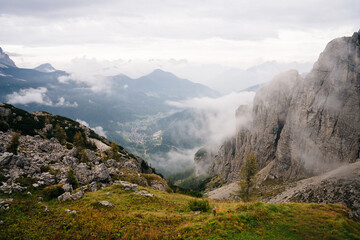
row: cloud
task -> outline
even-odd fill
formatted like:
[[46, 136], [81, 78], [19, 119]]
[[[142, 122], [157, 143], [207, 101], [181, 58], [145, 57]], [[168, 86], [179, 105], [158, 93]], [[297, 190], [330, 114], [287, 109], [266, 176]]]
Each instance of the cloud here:
[[89, 128], [89, 124], [85, 121], [80, 119], [76, 119], [76, 121], [85, 126]]
[[85, 126], [91, 129], [97, 133], [99, 135], [104, 137], [108, 137], [106, 135], [106, 131], [104, 131], [103, 127], [99, 126], [97, 126], [93, 128], [91, 128], [87, 122], [83, 120], [79, 119], [76, 119], [76, 121]]
[[58, 100], [58, 101], [55, 105], [55, 106], [62, 107], [78, 107], [78, 105], [76, 101], [73, 103], [68, 102], [70, 101], [66, 101], [64, 97], [60, 97]]
[[193, 149], [182, 149], [172, 150], [164, 154], [156, 154], [151, 156], [152, 159], [156, 159], [156, 161], [152, 161], [152, 167], [154, 167], [162, 172], [166, 174], [179, 171], [180, 170], [190, 166], [194, 164], [193, 160], [195, 153], [199, 149], [195, 148]]
[[[234, 92], [219, 98], [207, 98], [209, 97], [189, 99], [179, 102], [168, 102], [169, 105], [185, 109], [191, 109], [201, 114], [194, 114], [195, 119], [192, 121], [196, 124], [191, 128], [191, 135], [204, 139], [205, 145], [209, 145], [215, 149], [223, 140], [233, 135], [236, 129], [235, 110], [241, 105], [251, 105], [255, 96], [255, 92], [244, 92], [236, 93]], [[180, 129], [178, 132], [188, 132], [189, 124], [184, 122], [183, 124], [179, 123], [175, 126]]]
[[61, 76], [57, 78], [60, 83], [67, 83], [70, 81], [74, 81], [78, 83], [85, 83], [94, 92], [103, 92], [110, 93], [112, 89], [112, 85], [111, 78], [106, 76], [108, 76], [119, 74], [119, 70], [117, 66], [113, 62], [109, 61], [99, 61], [94, 58], [91, 59], [84, 57], [80, 58], [76, 58], [72, 60], [70, 66], [69, 64], [66, 70], [70, 72], [70, 76]]
[[48, 89], [44, 87], [40, 87], [35, 89], [34, 88], [22, 89], [21, 88], [19, 92], [13, 92], [12, 94], [8, 94], [6, 97], [8, 103], [11, 104], [24, 104], [35, 103], [48, 106], [61, 107], [78, 107], [78, 105], [76, 101], [73, 103], [68, 102], [70, 101], [66, 101], [64, 97], [59, 98], [57, 103], [53, 104], [51, 100], [47, 95]]
[[99, 135], [104, 137], [108, 137], [106, 135], [106, 131], [104, 131], [103, 127], [99, 126], [94, 127], [96, 128], [91, 128]]
[[10, 104], [23, 104], [36, 103], [44, 105], [51, 106], [52, 102], [46, 94], [48, 88], [40, 87], [35, 89], [34, 88], [22, 89], [18, 92], [15, 92], [6, 96], [7, 102]]

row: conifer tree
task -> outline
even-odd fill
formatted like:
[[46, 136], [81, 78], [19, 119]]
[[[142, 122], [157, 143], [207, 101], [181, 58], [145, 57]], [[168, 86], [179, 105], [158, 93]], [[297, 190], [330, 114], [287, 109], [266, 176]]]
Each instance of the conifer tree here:
[[58, 124], [56, 124], [54, 131], [54, 137], [58, 139], [61, 144], [64, 144], [66, 141], [66, 133], [64, 129]]
[[74, 136], [73, 141], [74, 146], [78, 148], [79, 150], [85, 148], [85, 140], [81, 132], [77, 132]]
[[241, 198], [242, 199], [247, 202], [248, 202], [251, 196], [251, 190], [254, 185], [256, 181], [256, 176], [258, 169], [257, 161], [257, 157], [252, 151], [247, 155], [245, 164], [242, 167], [240, 172], [239, 173], [240, 179], [238, 183], [240, 188], [240, 190], [239, 194]]
[[7, 151], [12, 153], [16, 155], [17, 155], [17, 151], [18, 147], [20, 144], [19, 137], [20, 139], [20, 133], [18, 132], [14, 133], [13, 133], [10, 141], [8, 146], [7, 147]]

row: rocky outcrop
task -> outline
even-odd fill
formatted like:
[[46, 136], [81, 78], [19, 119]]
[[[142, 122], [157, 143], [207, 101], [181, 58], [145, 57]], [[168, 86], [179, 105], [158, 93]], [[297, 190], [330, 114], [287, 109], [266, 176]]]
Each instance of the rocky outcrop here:
[[[73, 187], [79, 185], [80, 190], [97, 191], [98, 187], [113, 184], [113, 180], [130, 178], [139, 184], [143, 182], [145, 187], [151, 187], [155, 189], [165, 191], [167, 184], [161, 177], [154, 174], [152, 168], [141, 158], [128, 153], [119, 147], [120, 151], [116, 152], [110, 149], [108, 140], [98, 136], [88, 128], [72, 120], [42, 112], [35, 114], [31, 114], [7, 104], [0, 104], [0, 112], [4, 116], [0, 118], [0, 127], [4, 127], [8, 131], [0, 131], [0, 191], [10, 194], [14, 192], [24, 191], [27, 187], [43, 187], [59, 184], [65, 193], [58, 198], [62, 201], [78, 199], [78, 195], [72, 195]], [[31, 135], [21, 135], [19, 139], [19, 145], [16, 153], [7, 152], [7, 147], [14, 133], [13, 128], [29, 133]], [[70, 136], [77, 132], [85, 135], [84, 144], [89, 148], [78, 149], [71, 140], [64, 142], [64, 136]], [[97, 137], [96, 141], [102, 145], [101, 149], [92, 144], [90, 136]], [[143, 176], [155, 176], [163, 181], [149, 181]], [[63, 126], [64, 132], [59, 132], [59, 125]], [[13, 116], [20, 117], [21, 120], [14, 120]], [[109, 155], [116, 159], [107, 159]], [[54, 121], [50, 124], [46, 122]]]
[[16, 67], [15, 63], [13, 62], [5, 52], [4, 53], [1, 47], [0, 48], [0, 64], [1, 64], [12, 67]]
[[209, 175], [219, 175], [226, 182], [234, 182], [238, 177], [238, 172], [248, 153], [253, 150], [257, 156], [260, 169], [273, 162], [272, 166], [267, 177], [272, 178], [295, 179], [314, 176], [336, 168], [345, 163], [351, 163], [359, 159], [360, 147], [360, 33], [354, 33], [353, 37], [345, 37], [333, 40], [328, 44], [311, 71], [304, 79], [294, 70], [279, 75], [271, 82], [257, 92], [252, 107], [240, 106], [236, 114], [239, 125], [235, 136], [224, 143], [218, 152], [213, 158], [208, 171]]
[[330, 203], [340, 203], [348, 207], [351, 211], [352, 216], [360, 219], [360, 161], [354, 163], [342, 166], [334, 170], [321, 175], [302, 180], [290, 185], [280, 194], [268, 200], [270, 202], [292, 202], [296, 201], [305, 202]]

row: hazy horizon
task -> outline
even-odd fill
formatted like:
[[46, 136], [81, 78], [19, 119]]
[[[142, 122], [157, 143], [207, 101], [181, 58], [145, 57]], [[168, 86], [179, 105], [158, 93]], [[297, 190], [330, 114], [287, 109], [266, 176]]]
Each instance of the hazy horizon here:
[[78, 71], [77, 66], [89, 66], [86, 70], [96, 70], [98, 75], [113, 75], [122, 73], [134, 78], [144, 75], [157, 68], [171, 72], [182, 78], [221, 89], [224, 76], [238, 80], [239, 88], [250, 86], [258, 83], [241, 82], [239, 71], [244, 71], [250, 67], [274, 61], [282, 65], [295, 63], [308, 66], [313, 64], [327, 43], [334, 38], [349, 35], [358, 30], [357, 24], [360, 20], [358, 11], [360, 3], [356, 1], [309, 1], [295, 2], [273, 1], [258, 1], [256, 5], [250, 1], [211, 1], [204, 4], [200, 1], [141, 1], [121, 2], [112, 0], [100, 1], [55, 1], [33, 0], [24, 2], [19, 0], [9, 1], [0, 0], [0, 45], [20, 67], [33, 68], [43, 63], [51, 63], [55, 68], [74, 73]]

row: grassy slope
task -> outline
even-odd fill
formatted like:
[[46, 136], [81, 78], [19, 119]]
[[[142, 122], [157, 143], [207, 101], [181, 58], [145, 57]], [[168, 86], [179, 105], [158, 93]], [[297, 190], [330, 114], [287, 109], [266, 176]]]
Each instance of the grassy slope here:
[[[218, 216], [214, 217], [211, 213], [203, 213], [195, 216], [188, 208], [187, 204], [191, 197], [178, 194], [172, 194], [146, 189], [155, 195], [154, 199], [126, 192], [117, 186], [112, 186], [93, 193], [89, 193], [81, 200], [72, 202], [60, 203], [55, 200], [39, 204], [36, 193], [30, 196], [24, 194], [15, 196], [10, 210], [0, 210], [0, 220], [5, 221], [0, 227], [0, 239], [147, 239], [291, 239], [360, 239], [360, 224], [348, 219], [346, 209], [339, 205], [307, 204], [292, 203], [284, 204], [266, 204], [259, 202], [246, 204], [238, 202], [228, 202], [210, 201], [211, 205], [218, 207]], [[97, 200], [106, 200], [114, 204], [114, 208], [107, 208], [97, 204]], [[69, 214], [65, 209], [76, 210], [78, 214]], [[49, 207], [50, 213], [44, 213], [45, 204]], [[0, 194], [0, 198], [9, 197]], [[110, 192], [109, 196], [105, 192]]]

